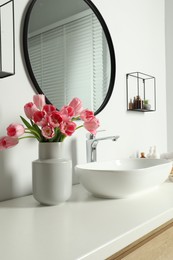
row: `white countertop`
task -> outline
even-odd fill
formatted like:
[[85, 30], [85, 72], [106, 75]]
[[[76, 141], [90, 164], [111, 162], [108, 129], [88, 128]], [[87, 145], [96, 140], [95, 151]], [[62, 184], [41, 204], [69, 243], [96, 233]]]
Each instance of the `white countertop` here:
[[169, 220], [173, 218], [173, 183], [168, 181], [158, 188], [146, 194], [127, 199], [117, 199], [107, 200], [95, 198], [86, 191], [79, 185], [74, 185], [71, 199], [65, 203], [60, 205], [47, 207], [39, 205], [32, 196], [28, 196], [3, 202], [0, 203], [0, 259], [5, 260], [66, 260], [83, 259], [102, 260], [123, 248], [132, 242]]

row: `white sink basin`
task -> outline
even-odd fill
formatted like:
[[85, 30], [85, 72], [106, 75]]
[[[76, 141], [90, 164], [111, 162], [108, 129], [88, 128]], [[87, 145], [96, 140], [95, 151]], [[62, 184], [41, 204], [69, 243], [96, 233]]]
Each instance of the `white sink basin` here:
[[76, 166], [75, 169], [79, 177], [80, 183], [91, 193], [97, 197], [110, 198], [124, 198], [141, 193], [145, 192], [157, 187], [165, 181], [168, 177], [172, 167], [172, 162], [167, 160], [161, 159], [125, 159], [121, 160], [117, 160], [104, 162], [96, 162], [88, 163]]

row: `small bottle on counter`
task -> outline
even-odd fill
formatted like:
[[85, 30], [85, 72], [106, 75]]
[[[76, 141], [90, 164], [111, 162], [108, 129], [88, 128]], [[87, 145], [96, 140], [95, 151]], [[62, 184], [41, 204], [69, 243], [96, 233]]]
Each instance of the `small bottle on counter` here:
[[149, 148], [149, 154], [148, 152], [147, 157], [148, 159], [152, 158], [153, 151], [152, 146]]
[[156, 149], [156, 146], [154, 146], [152, 156], [151, 158], [155, 159], [159, 159], [160, 157], [160, 156]]
[[160, 155], [157, 151], [156, 146], [152, 146], [154, 147], [150, 147], [149, 152], [147, 155], [147, 158], [150, 159], [159, 159], [160, 157]]
[[140, 158], [146, 158], [145, 155], [144, 151], [143, 153], [142, 151], [141, 154]]

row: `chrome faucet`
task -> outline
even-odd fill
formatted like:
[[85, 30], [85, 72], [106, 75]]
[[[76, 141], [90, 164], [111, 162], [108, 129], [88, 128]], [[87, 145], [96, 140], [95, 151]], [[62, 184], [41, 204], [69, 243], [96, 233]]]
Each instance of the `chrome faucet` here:
[[113, 141], [115, 141], [120, 137], [118, 136], [109, 136], [98, 138], [94, 138], [96, 137], [92, 134], [89, 134], [87, 137], [86, 145], [87, 157], [87, 162], [95, 162], [97, 158], [97, 155], [96, 150], [98, 142], [104, 140], [109, 140], [109, 139]]

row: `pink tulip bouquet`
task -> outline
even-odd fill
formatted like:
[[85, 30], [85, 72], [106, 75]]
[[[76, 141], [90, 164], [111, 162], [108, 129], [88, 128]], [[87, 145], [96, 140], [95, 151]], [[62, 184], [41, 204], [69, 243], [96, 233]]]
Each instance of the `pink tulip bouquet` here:
[[[91, 133], [95, 135], [96, 131], [99, 126], [99, 121], [94, 115], [93, 111], [87, 109], [83, 109], [81, 100], [78, 98], [74, 98], [69, 104], [64, 106], [58, 111], [57, 111], [56, 107], [50, 104], [46, 104], [44, 95], [33, 95], [33, 102], [28, 103], [24, 106], [24, 110], [26, 117], [30, 120], [27, 120], [20, 116], [23, 124], [11, 123], [7, 128], [7, 135], [0, 138], [0, 151], [17, 145], [20, 139], [29, 138], [36, 138], [40, 142], [62, 142], [67, 136], [71, 136], [77, 129], [83, 127]], [[78, 120], [82, 120], [82, 125], [78, 126], [74, 121]]]

